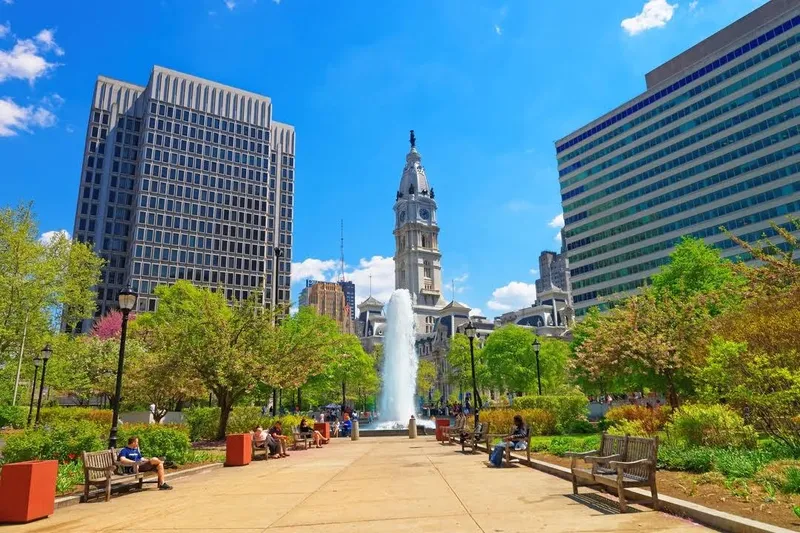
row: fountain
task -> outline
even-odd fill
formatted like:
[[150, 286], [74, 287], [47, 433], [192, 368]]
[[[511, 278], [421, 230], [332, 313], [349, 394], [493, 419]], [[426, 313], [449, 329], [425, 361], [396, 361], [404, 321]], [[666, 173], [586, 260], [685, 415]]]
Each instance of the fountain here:
[[[411, 415], [420, 418], [416, 412], [416, 381], [418, 365], [418, 358], [415, 348], [415, 323], [410, 294], [407, 289], [399, 289], [394, 291], [386, 306], [386, 325], [384, 341], [384, 356], [382, 376], [382, 390], [379, 402], [379, 410], [381, 421], [376, 427], [380, 429], [406, 429]], [[431, 421], [418, 420], [418, 425], [434, 426]]]

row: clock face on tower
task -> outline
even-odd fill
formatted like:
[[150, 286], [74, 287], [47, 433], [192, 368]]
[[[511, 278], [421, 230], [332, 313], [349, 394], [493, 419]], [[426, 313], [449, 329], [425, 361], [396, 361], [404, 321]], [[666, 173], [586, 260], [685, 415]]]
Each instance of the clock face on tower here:
[[420, 217], [424, 220], [429, 220], [430, 218], [430, 212], [427, 208], [423, 208], [419, 210]]

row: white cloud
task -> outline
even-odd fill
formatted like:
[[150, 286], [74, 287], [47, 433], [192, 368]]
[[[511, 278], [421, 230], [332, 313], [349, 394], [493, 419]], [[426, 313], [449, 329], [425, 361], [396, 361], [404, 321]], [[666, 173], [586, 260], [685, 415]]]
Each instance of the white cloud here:
[[227, 9], [232, 11], [236, 6], [236, 2], [233, 0], [224, 0], [224, 3], [227, 8]]
[[678, 7], [678, 4], [669, 4], [667, 0], [647, 0], [640, 13], [633, 17], [622, 20], [621, 26], [628, 34], [632, 36], [654, 28], [663, 27], [672, 19], [674, 12]]
[[470, 318], [471, 317], [476, 316], [485, 316], [480, 308], [472, 308], [469, 313]]
[[56, 117], [51, 111], [44, 107], [31, 105], [25, 107], [17, 105], [11, 98], [0, 98], [0, 137], [16, 136], [20, 131], [30, 132], [32, 127], [36, 127], [45, 128], [53, 126], [57, 121]]
[[[394, 261], [392, 257], [374, 256], [370, 258], [361, 258], [357, 267], [345, 266], [345, 280], [354, 282], [356, 289], [356, 306], [370, 295], [370, 281], [372, 288], [371, 293], [373, 297], [385, 303], [389, 298], [394, 289]], [[328, 281], [337, 281], [339, 276], [339, 262], [335, 260], [322, 260], [314, 258], [308, 258], [301, 262], [292, 264], [292, 283], [296, 284], [308, 279]]]
[[694, 12], [697, 7], [700, 0], [692, 0], [689, 4], [689, 10]]
[[40, 236], [39, 241], [44, 244], [49, 244], [59, 236], [63, 235], [66, 239], [70, 239], [70, 234], [67, 230], [61, 229], [63, 230], [58, 230], [45, 232]]
[[516, 281], [513, 281], [505, 286], [498, 288], [493, 291], [491, 300], [487, 301], [487, 306], [491, 309], [497, 311], [506, 312], [518, 309], [532, 305], [536, 298], [536, 291], [535, 284]]
[[274, 0], [272, 1], [276, 4], [280, 4], [281, 2], [281, 0]]
[[35, 40], [40, 44], [42, 49], [46, 51], [53, 51], [58, 56], [63, 56], [65, 52], [55, 41], [54, 36], [55, 30], [49, 29], [43, 29], [36, 35]]
[[12, 5], [14, 2], [14, 0], [3, 0], [4, 3], [8, 5]]
[[217, 15], [217, 12], [213, 10], [209, 10], [211, 11], [208, 11], [208, 15], [212, 17]]
[[500, 36], [502, 35], [503, 31], [501, 26], [497, 24], [494, 25], [494, 30], [497, 35]]
[[308, 258], [301, 262], [292, 264], [292, 284], [298, 283], [307, 279], [322, 280], [327, 280], [326, 273], [335, 269], [337, 265], [337, 261], [333, 260], [321, 260], [313, 258]]
[[530, 268], [530, 273], [535, 277], [539, 275], [539, 270], [536, 268], [532, 268], [531, 270]]
[[560, 231], [554, 236], [554, 240], [559, 243], [562, 243], [563, 240], [561, 232]]
[[548, 222], [548, 226], [552, 228], [560, 228], [564, 227], [565, 224], [564, 217], [563, 213], [560, 213], [560, 214], [556, 216]]
[[5, 24], [0, 24], [0, 38], [3, 38], [10, 33], [10, 22], [7, 21]]
[[58, 64], [48, 62], [42, 54], [46, 51], [52, 50], [58, 55], [63, 55], [63, 50], [54, 43], [51, 30], [43, 30], [33, 39], [17, 40], [12, 50], [0, 50], [0, 82], [10, 79], [25, 79], [32, 83], [38, 78], [45, 75]]
[[528, 211], [533, 208], [533, 204], [526, 200], [518, 199], [514, 199], [509, 201], [505, 204], [505, 208], [509, 211], [513, 213], [518, 213]]
[[66, 132], [70, 134], [74, 133], [75, 130], [73, 126], [71, 125], [67, 125], [65, 128]]

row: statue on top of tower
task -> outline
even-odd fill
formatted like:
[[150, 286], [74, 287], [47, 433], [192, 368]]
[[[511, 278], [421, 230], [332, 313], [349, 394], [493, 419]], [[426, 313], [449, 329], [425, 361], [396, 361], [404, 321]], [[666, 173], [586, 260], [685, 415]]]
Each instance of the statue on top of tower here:
[[410, 142], [411, 148], [415, 148], [416, 144], [416, 139], [415, 134], [413, 129], [411, 130], [410, 131]]

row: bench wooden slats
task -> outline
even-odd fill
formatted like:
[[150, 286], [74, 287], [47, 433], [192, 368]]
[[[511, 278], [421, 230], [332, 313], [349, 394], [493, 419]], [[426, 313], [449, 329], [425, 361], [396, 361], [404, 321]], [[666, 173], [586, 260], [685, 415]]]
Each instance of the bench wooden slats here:
[[[82, 457], [84, 468], [85, 483], [84, 492], [84, 501], [88, 501], [92, 485], [105, 487], [105, 502], [110, 500], [112, 484], [116, 484], [131, 481], [135, 482], [138, 490], [143, 487], [144, 475], [138, 471], [138, 465], [122, 465], [117, 460], [117, 451], [112, 449], [95, 452], [83, 452]], [[125, 473], [123, 468], [131, 468], [134, 473]]]
[[301, 441], [303, 444], [303, 449], [308, 449], [309, 445], [309, 441], [310, 437], [308, 433], [300, 433], [298, 426], [293, 427], [294, 447], [295, 450], [299, 449], [300, 443]]
[[445, 437], [441, 443], [442, 445], [446, 444], [450, 445], [454, 443], [456, 439], [460, 438], [461, 434], [464, 430], [466, 423], [466, 418], [463, 414], [459, 414], [456, 418], [455, 426], [445, 428], [444, 438]]
[[485, 442], [487, 447], [489, 446], [488, 436], [489, 432], [489, 422], [479, 422], [473, 430], [474, 431], [468, 431], [466, 437], [462, 442], [462, 452], [466, 452], [466, 447], [470, 447], [471, 453], [476, 453], [478, 444]]
[[[621, 513], [627, 510], [624, 488], [650, 486], [653, 508], [658, 510], [658, 495], [656, 482], [658, 443], [658, 437], [654, 438], [610, 435], [603, 433], [599, 450], [588, 452], [569, 452], [565, 455], [571, 458], [571, 469], [574, 494], [578, 494], [578, 484], [590, 486], [603, 485], [617, 488]], [[591, 464], [591, 468], [578, 468], [577, 459], [582, 459], [587, 463]]]
[[[506, 446], [504, 453], [504, 458], [506, 462], [506, 465], [510, 465], [514, 461], [519, 461], [519, 459], [511, 455], [513, 451], [523, 451], [521, 450], [517, 450], [512, 446]], [[530, 446], [531, 432], [530, 427], [526, 427], [526, 436], [522, 439], [525, 443], [525, 448], [527, 460], [530, 463]], [[492, 439], [498, 437], [507, 437], [513, 432], [514, 428], [513, 428], [506, 434], [500, 434], [488, 435], [487, 443]], [[492, 448], [486, 445], [490, 455], [492, 451]]]

